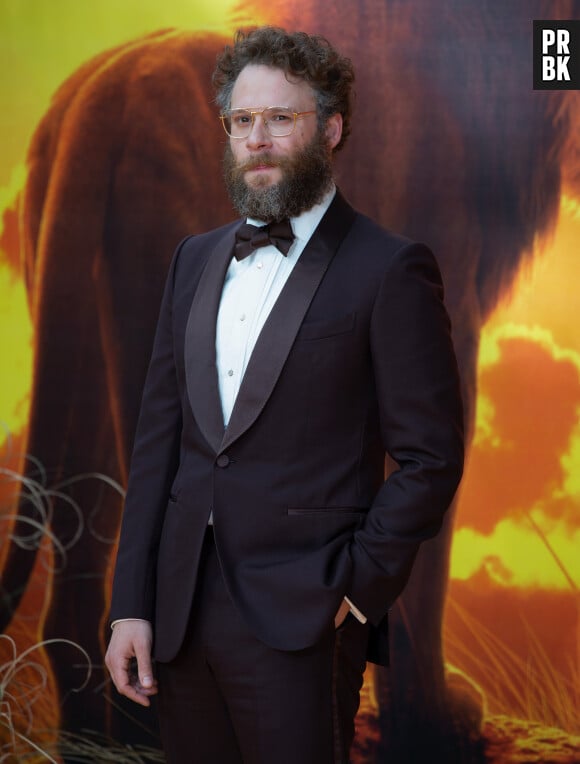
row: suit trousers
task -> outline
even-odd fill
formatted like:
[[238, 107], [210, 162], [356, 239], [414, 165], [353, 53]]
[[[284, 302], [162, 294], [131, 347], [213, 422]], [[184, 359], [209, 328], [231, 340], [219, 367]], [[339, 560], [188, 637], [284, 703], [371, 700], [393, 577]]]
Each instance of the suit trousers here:
[[205, 538], [196, 594], [184, 644], [174, 661], [156, 664], [159, 686], [158, 706], [162, 741], [168, 764], [348, 764], [365, 664], [368, 628], [350, 614], [336, 631], [332, 623], [320, 643], [301, 651], [289, 652], [272, 649], [254, 637], [226, 591], [210, 526]]

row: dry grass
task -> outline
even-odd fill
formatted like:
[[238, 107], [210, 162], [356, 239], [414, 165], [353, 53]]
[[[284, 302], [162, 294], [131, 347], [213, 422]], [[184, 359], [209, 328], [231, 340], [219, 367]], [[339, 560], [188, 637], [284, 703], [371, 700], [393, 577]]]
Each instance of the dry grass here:
[[9, 659], [0, 664], [0, 762], [10, 761], [10, 757], [15, 757], [16, 762], [35, 761], [37, 756], [44, 756], [42, 760], [58, 764], [59, 759], [52, 756], [49, 751], [55, 731], [38, 732], [35, 725], [36, 705], [49, 690], [48, 683], [48, 673], [41, 660], [37, 660], [35, 655], [56, 644], [66, 644], [79, 651], [86, 658], [87, 672], [84, 683], [73, 691], [81, 691], [86, 685], [90, 676], [90, 659], [87, 653], [79, 646], [67, 640], [44, 640], [19, 653], [14, 638], [2, 633], [0, 640], [1, 645], [9, 654]]
[[532, 629], [526, 624], [529, 648], [527, 657], [522, 657], [509, 647], [490, 629], [450, 597], [447, 606], [455, 611], [471, 636], [468, 644], [449, 631], [445, 631], [446, 652], [453, 655], [453, 663], [470, 676], [475, 676], [485, 695], [488, 706], [493, 713], [528, 719], [577, 734], [580, 722], [578, 698], [580, 683], [579, 667], [571, 661], [569, 675], [565, 675], [556, 669]]

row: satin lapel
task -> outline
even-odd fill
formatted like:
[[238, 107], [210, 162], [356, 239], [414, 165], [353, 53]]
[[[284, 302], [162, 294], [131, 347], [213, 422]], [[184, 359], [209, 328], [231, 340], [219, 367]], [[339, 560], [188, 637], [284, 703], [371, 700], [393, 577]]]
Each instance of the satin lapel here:
[[235, 229], [226, 234], [216, 246], [205, 267], [194, 295], [186, 327], [184, 356], [187, 390], [194, 417], [202, 433], [208, 442], [217, 453], [224, 434], [224, 422], [218, 386], [215, 345], [217, 316], [225, 275], [231, 259], [234, 242]]
[[259, 336], [247, 367], [229, 422], [219, 449], [223, 451], [252, 425], [263, 409], [275, 386], [305, 315], [320, 283], [333, 257], [354, 221], [356, 213], [337, 191], [335, 198], [299, 259], [272, 310]]

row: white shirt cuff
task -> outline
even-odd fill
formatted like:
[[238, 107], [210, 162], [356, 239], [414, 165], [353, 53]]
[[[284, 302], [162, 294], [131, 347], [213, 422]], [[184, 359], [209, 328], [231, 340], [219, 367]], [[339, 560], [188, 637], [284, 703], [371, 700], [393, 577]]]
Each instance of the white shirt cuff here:
[[344, 599], [347, 603], [349, 605], [350, 611], [359, 622], [363, 624], [367, 623], [367, 618], [352, 602], [349, 598], [345, 596]]
[[137, 618], [125, 618], [121, 619], [118, 619], [114, 620], [111, 624], [111, 629], [114, 629], [117, 624], [122, 622], [131, 621], [138, 621], [148, 623], [150, 622], [145, 619]]

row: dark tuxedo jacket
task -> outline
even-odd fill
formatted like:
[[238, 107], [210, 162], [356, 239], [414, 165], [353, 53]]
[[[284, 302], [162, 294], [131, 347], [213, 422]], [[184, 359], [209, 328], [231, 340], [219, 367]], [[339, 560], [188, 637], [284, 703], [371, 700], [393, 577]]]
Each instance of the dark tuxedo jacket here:
[[[386, 613], [406, 582], [420, 542], [436, 534], [461, 477], [463, 459], [462, 409], [457, 370], [438, 266], [428, 248], [391, 234], [357, 212], [338, 193], [298, 261], [257, 340], [227, 428], [223, 426], [215, 359], [215, 328], [223, 281], [231, 258], [237, 222], [183, 241], [174, 255], [164, 295], [135, 442], [114, 583], [111, 618], [138, 617], [153, 621], [155, 658], [170, 661], [182, 643], [194, 593], [201, 543], [212, 510], [216, 544], [229, 593], [256, 636], [277, 650], [298, 650], [314, 644], [330, 627], [343, 597], [347, 594], [385, 638]], [[385, 451], [399, 467], [384, 481]]]

